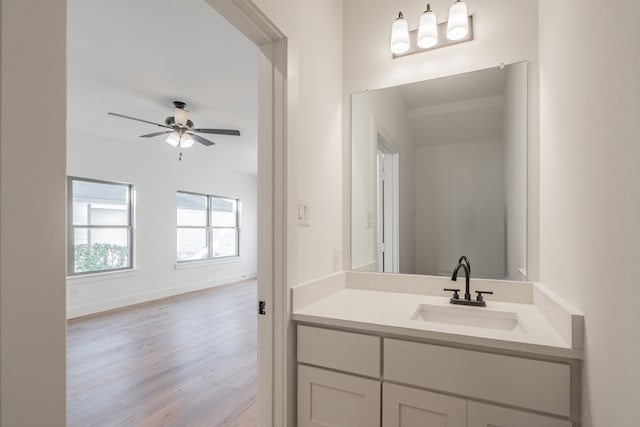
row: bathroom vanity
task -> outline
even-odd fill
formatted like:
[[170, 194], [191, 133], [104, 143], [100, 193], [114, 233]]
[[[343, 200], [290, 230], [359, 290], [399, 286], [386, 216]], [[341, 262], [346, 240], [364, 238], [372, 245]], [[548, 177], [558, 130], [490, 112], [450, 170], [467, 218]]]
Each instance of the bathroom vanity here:
[[[536, 201], [528, 194], [528, 183], [537, 181], [528, 159], [529, 116], [528, 63], [520, 62], [446, 77], [353, 93], [351, 99], [351, 238], [349, 270], [292, 289], [293, 313], [297, 336], [298, 426], [382, 427], [577, 427], [580, 423], [580, 368], [583, 355], [583, 315], [540, 284], [527, 282], [527, 277], [535, 277], [538, 266], [528, 258], [539, 251], [526, 218], [536, 215]], [[453, 276], [463, 269], [467, 278], [472, 274], [469, 291], [460, 281], [452, 282], [452, 263], [458, 259]], [[444, 288], [460, 288], [460, 292], [446, 292]]]
[[487, 307], [464, 307], [449, 304], [449, 294], [442, 289], [451, 286], [451, 280], [442, 277], [353, 272], [341, 272], [320, 280], [301, 285], [292, 290], [293, 309], [292, 318], [296, 321], [298, 376], [298, 426], [357, 426], [410, 427], [414, 426], [479, 427], [569, 427], [579, 425], [579, 409], [580, 362], [582, 355], [583, 317], [580, 313], [539, 284], [480, 279], [472, 280], [472, 288], [493, 291], [494, 295], [487, 297]]

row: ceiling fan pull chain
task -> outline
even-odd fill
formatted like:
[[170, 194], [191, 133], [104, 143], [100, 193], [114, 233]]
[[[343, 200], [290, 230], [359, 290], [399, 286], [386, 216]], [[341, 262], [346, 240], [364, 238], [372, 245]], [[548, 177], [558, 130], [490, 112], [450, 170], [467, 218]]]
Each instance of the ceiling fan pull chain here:
[[180, 152], [179, 155], [179, 161], [183, 160], [182, 159], [182, 152]]

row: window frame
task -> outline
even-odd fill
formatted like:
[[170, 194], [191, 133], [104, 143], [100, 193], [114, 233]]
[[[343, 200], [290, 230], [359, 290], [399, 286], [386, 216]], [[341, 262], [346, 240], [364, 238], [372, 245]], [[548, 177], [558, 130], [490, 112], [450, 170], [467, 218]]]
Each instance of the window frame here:
[[[241, 200], [237, 197], [201, 193], [189, 191], [177, 190], [176, 195], [180, 193], [182, 194], [206, 197], [206, 226], [182, 226], [178, 224], [177, 217], [177, 211], [178, 207], [176, 203], [176, 264], [180, 264], [199, 263], [240, 258], [241, 248], [240, 249], [241, 220]], [[189, 260], [178, 260], [178, 248], [177, 233], [179, 229], [206, 229], [207, 258]], [[235, 227], [227, 226], [217, 226], [212, 224], [213, 204], [212, 199], [222, 199], [233, 200], [236, 202], [235, 223]], [[233, 255], [213, 257], [213, 231], [217, 229], [235, 229], [236, 253]]]
[[[73, 176], [67, 176], [67, 277], [74, 277], [135, 270], [134, 251], [135, 246], [134, 235], [134, 189], [133, 184], [120, 182]], [[91, 225], [87, 224], [75, 225], [73, 222], [73, 181], [79, 181], [102, 184], [123, 186], [128, 188], [128, 192], [127, 215], [128, 225]], [[128, 241], [128, 265], [125, 267], [79, 272], [75, 272], [75, 229], [126, 229]]]

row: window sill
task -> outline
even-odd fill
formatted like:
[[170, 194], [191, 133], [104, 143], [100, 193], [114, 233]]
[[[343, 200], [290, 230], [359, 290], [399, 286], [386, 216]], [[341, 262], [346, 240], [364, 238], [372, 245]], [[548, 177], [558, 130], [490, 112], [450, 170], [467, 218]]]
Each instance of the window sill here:
[[198, 268], [203, 268], [217, 265], [242, 262], [242, 258], [238, 256], [239, 257], [230, 257], [219, 259], [196, 261], [175, 262], [175, 270]]
[[123, 270], [91, 273], [75, 276], [67, 276], [66, 281], [67, 285], [73, 285], [92, 282], [98, 281], [109, 280], [114, 280], [128, 277], [132, 277], [137, 275], [139, 270], [135, 268]]

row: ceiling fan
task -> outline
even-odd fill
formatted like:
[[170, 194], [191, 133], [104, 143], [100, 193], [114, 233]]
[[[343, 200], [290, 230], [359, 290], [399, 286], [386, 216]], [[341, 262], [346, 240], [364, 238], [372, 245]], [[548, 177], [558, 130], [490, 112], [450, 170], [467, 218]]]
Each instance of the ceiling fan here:
[[194, 124], [189, 118], [189, 114], [186, 109], [186, 103], [181, 101], [173, 101], [174, 107], [173, 115], [165, 119], [164, 124], [152, 122], [147, 120], [132, 117], [117, 113], [110, 112], [107, 114], [119, 117], [137, 121], [165, 128], [170, 130], [142, 135], [139, 137], [148, 138], [164, 135], [168, 135], [165, 141], [174, 147], [183, 148], [188, 148], [194, 146], [194, 140], [206, 146], [214, 145], [216, 143], [196, 134], [198, 133], [223, 135], [240, 136], [240, 131], [231, 129], [218, 129], [194, 128]]

